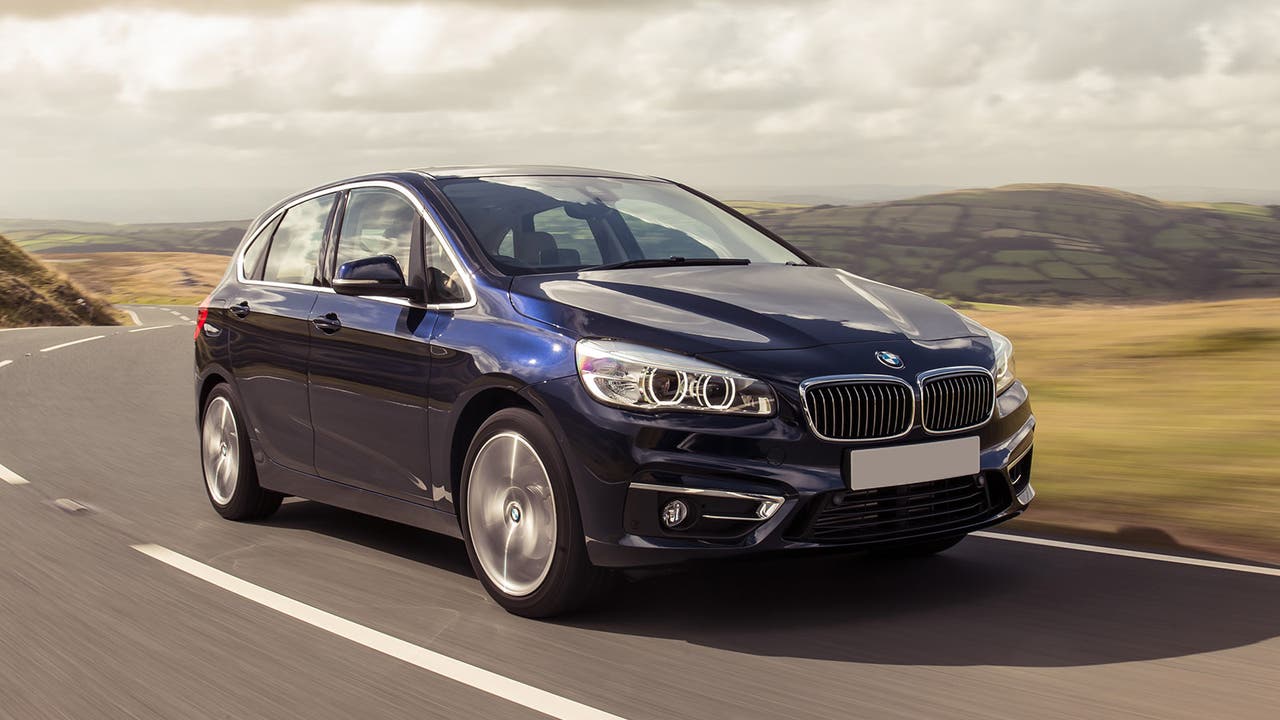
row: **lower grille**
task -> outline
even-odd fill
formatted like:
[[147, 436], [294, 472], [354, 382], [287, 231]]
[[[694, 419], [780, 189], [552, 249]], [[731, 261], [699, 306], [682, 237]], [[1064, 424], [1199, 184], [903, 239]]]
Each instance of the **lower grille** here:
[[888, 488], [828, 493], [815, 500], [816, 509], [795, 536], [799, 539], [819, 543], [847, 543], [891, 540], [956, 528], [987, 519], [1011, 503], [1005, 482], [987, 483], [981, 474]]

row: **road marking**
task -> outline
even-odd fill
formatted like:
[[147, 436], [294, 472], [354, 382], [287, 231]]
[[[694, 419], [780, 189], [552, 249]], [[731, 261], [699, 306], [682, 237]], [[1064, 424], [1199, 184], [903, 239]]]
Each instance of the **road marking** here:
[[0, 361], [0, 368], [2, 368], [10, 364], [12, 364], [13, 360], [2, 360], [4, 361]]
[[141, 326], [143, 324], [136, 312], [126, 309], [125, 311], [132, 319], [135, 325]]
[[186, 322], [192, 322], [190, 318], [184, 315], [178, 315], [178, 318]]
[[566, 720], [622, 720], [620, 717], [534, 687], [366, 627], [251, 583], [156, 544], [140, 544], [131, 546], [136, 550], [186, 573], [247, 599], [308, 624], [428, 671], [555, 718]]
[[95, 340], [104, 338], [104, 335], [99, 335], [69, 342], [41, 349], [40, 352], [49, 352], [70, 346]]
[[1280, 568], [1275, 568], [1192, 558], [1188, 557], [1130, 550], [1069, 542], [983, 531], [977, 531], [970, 535], [992, 539], [1109, 555], [1204, 567], [1276, 577], [1280, 577]]
[[0, 479], [11, 485], [25, 485], [30, 483], [27, 480], [13, 471], [3, 465], [0, 465]]
[[154, 330], [168, 328], [173, 327], [173, 325], [164, 325], [150, 326], [139, 328], [132, 330], [127, 331], [130, 333], [135, 333]]

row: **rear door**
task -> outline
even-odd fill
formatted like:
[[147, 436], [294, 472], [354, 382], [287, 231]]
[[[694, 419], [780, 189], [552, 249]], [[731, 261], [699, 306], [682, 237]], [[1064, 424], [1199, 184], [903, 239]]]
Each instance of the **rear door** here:
[[[426, 409], [431, 333], [438, 314], [423, 305], [396, 298], [354, 297], [329, 293], [321, 295], [311, 311], [310, 407], [315, 433], [315, 464], [319, 475], [330, 480], [418, 502], [431, 502]], [[327, 264], [331, 273], [346, 262], [376, 255], [395, 256], [411, 286], [426, 287], [423, 247], [424, 222], [405, 191], [383, 186], [351, 188], [335, 239], [335, 257]]]
[[265, 230], [269, 237], [258, 237], [250, 247], [234, 292], [228, 295], [226, 321], [233, 370], [251, 428], [268, 458], [289, 469], [315, 474], [313, 434], [307, 383], [311, 309], [324, 289], [319, 286], [318, 267], [328, 223], [333, 212], [337, 193], [314, 198], [290, 207]]

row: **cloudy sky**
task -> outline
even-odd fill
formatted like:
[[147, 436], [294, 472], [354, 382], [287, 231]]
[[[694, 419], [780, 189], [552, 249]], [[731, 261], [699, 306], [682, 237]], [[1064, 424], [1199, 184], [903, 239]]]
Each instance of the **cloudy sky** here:
[[331, 179], [372, 170], [436, 164], [534, 162], [596, 166], [675, 177], [709, 189], [842, 187], [855, 185], [984, 186], [1026, 181], [1057, 181], [1132, 187], [1173, 186], [1280, 189], [1280, 3], [1269, 0], [930, 1], [880, 2], [875, 0], [622, 2], [483, 0], [444, 2], [341, 3], [284, 1], [3, 0], [0, 9], [0, 216], [160, 220], [248, 217], [282, 194]]

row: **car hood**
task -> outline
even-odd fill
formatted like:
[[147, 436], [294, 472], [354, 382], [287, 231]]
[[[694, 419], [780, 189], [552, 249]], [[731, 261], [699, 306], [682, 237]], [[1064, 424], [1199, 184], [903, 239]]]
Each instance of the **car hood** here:
[[701, 266], [593, 271], [516, 277], [510, 286], [512, 303], [520, 314], [563, 328], [581, 337], [616, 337], [690, 354], [753, 350], [783, 350], [853, 342], [884, 342], [894, 340], [933, 341], [982, 335], [980, 328], [946, 306], [919, 294], [882, 284], [831, 267], [763, 265], [741, 266]]

